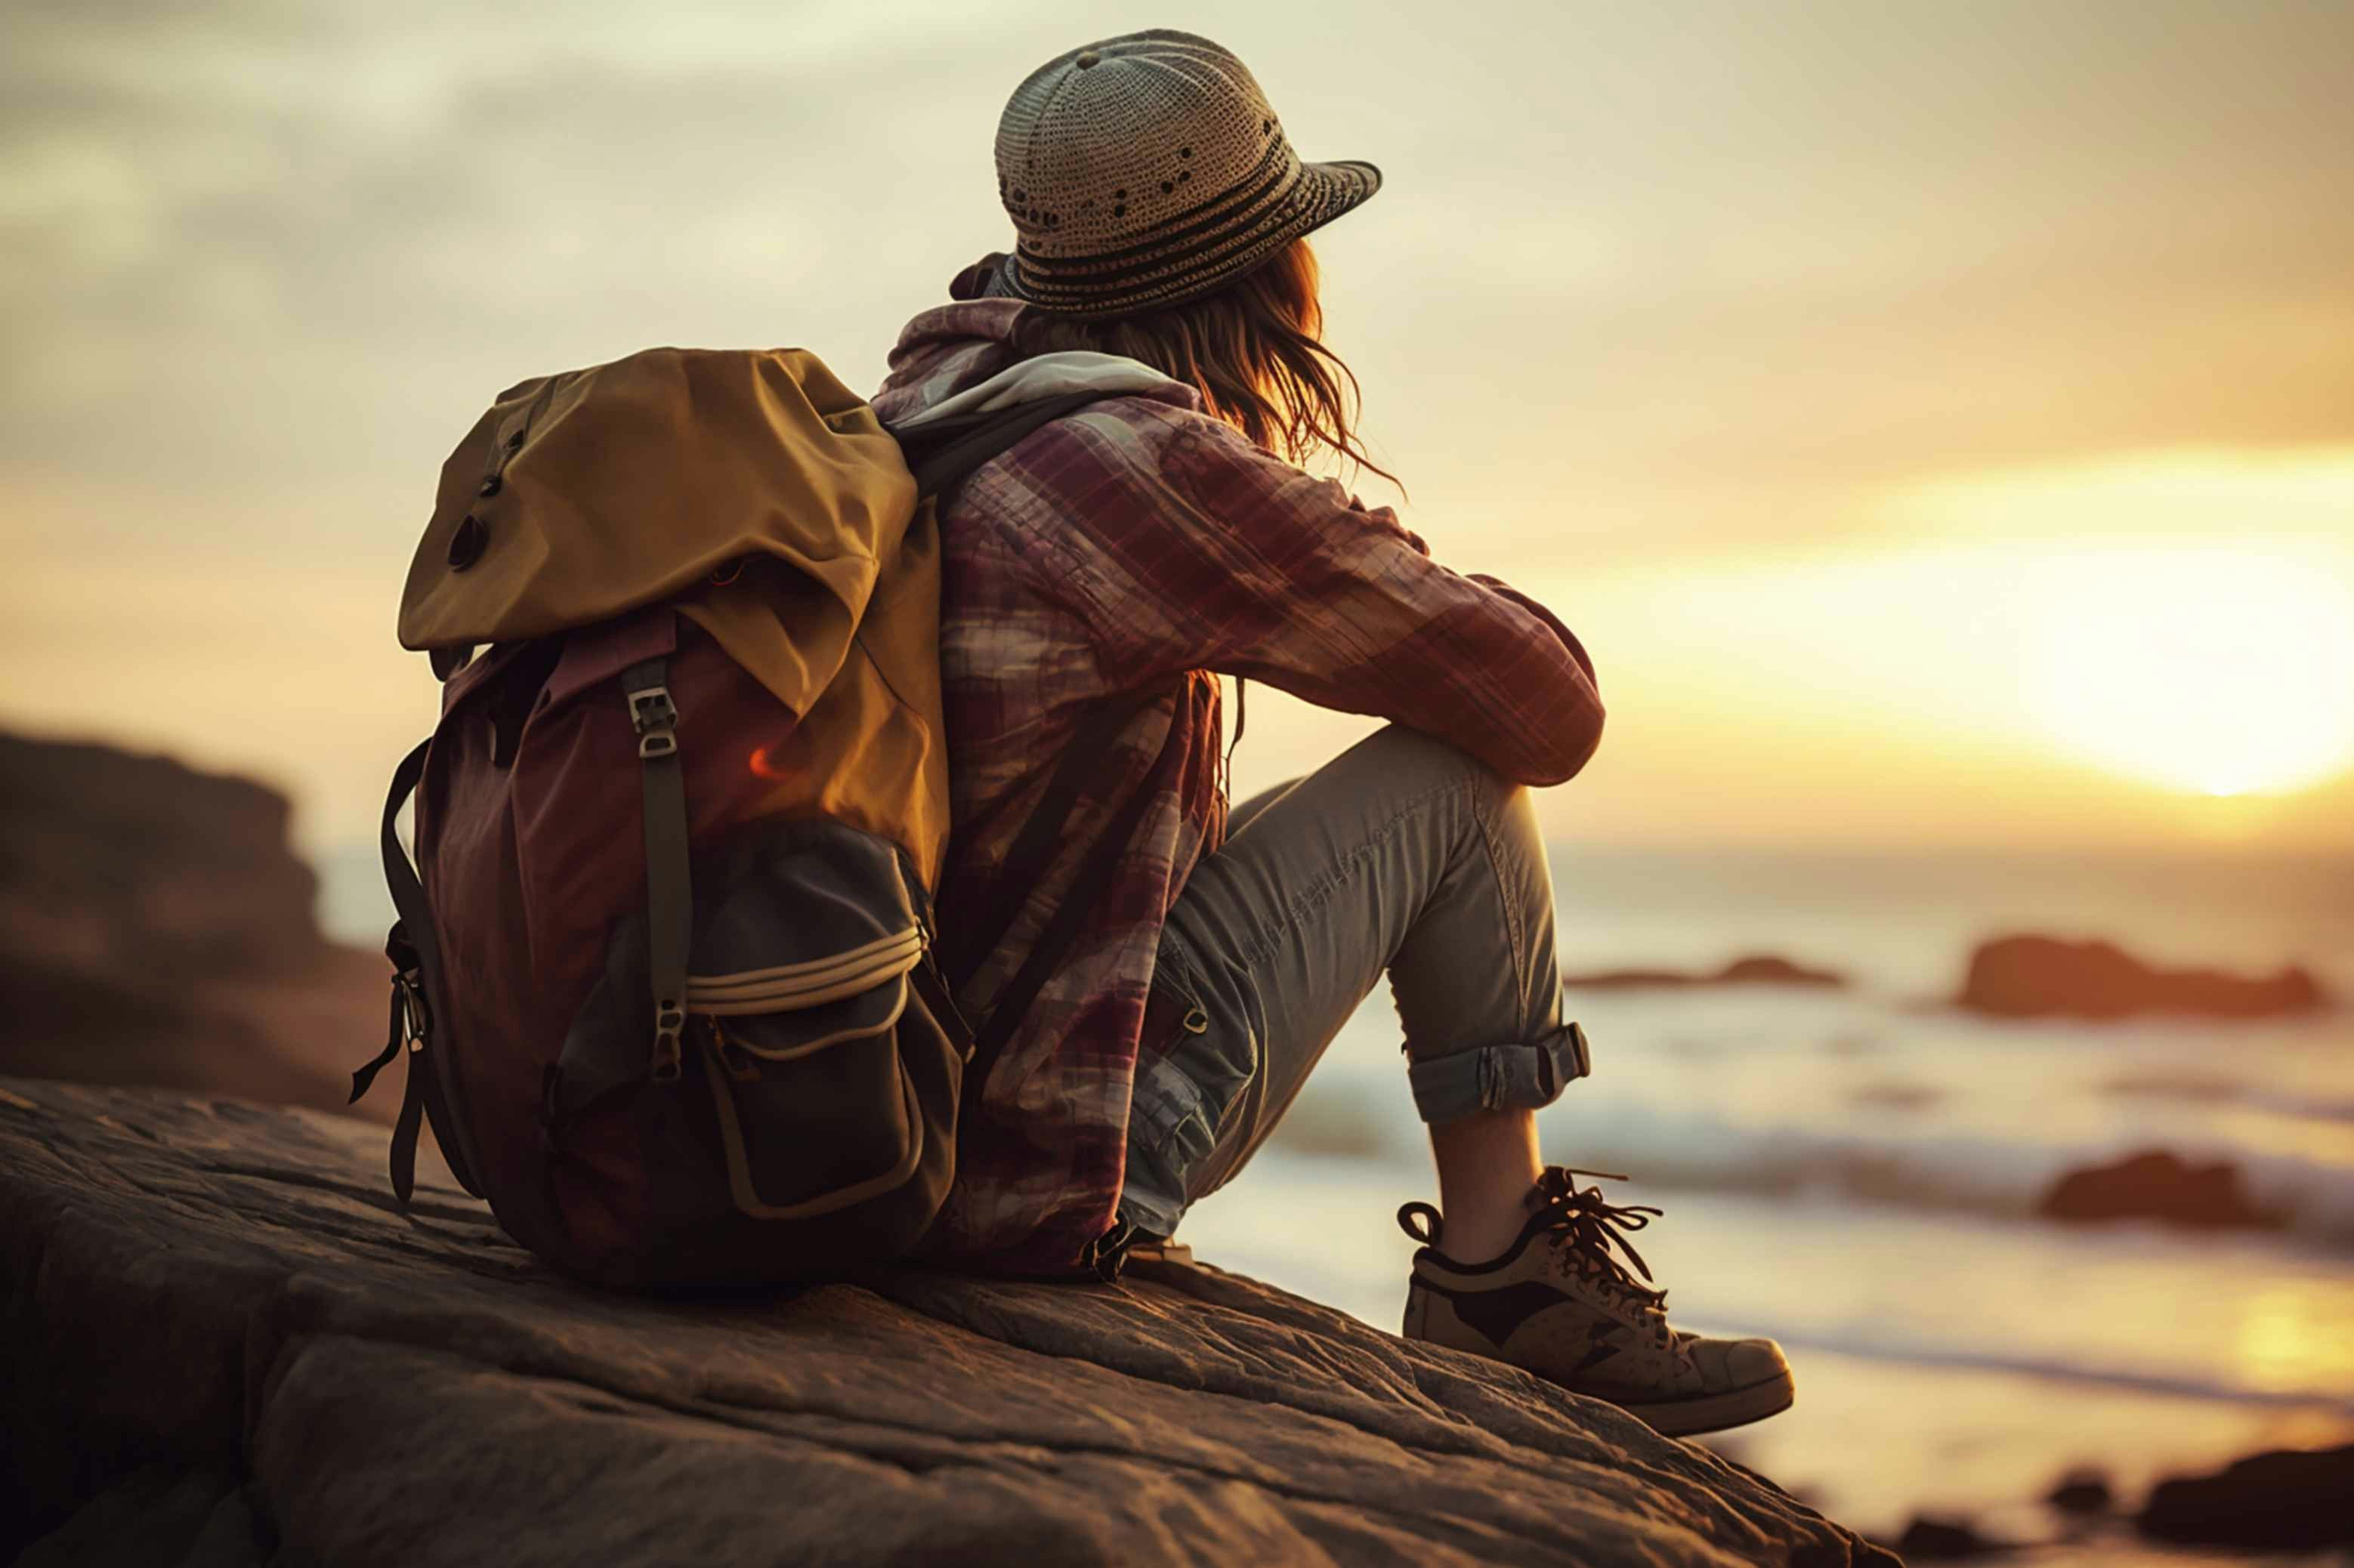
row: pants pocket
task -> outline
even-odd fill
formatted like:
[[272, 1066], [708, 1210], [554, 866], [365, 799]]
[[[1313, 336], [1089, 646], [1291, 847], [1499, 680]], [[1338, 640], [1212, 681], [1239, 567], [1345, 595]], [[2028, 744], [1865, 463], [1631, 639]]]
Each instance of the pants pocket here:
[[1149, 999], [1131, 1102], [1129, 1141], [1132, 1162], [1141, 1153], [1144, 1167], [1157, 1171], [1172, 1197], [1184, 1194], [1187, 1175], [1217, 1147], [1263, 1065], [1258, 1041], [1245, 1019], [1223, 1017], [1204, 1003], [1205, 990], [1181, 963], [1171, 963], [1165, 952]]

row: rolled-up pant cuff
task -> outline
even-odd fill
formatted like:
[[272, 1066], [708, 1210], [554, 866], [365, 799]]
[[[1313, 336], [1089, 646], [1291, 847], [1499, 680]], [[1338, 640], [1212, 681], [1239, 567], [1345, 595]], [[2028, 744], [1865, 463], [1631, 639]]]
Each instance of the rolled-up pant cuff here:
[[1140, 1171], [1131, 1173], [1124, 1183], [1117, 1216], [1150, 1237], [1164, 1239], [1173, 1234], [1190, 1205], [1181, 1197], [1171, 1197], [1161, 1191], [1161, 1181]]
[[1426, 1124], [1444, 1123], [1481, 1109], [1537, 1108], [1553, 1103], [1570, 1081], [1590, 1073], [1590, 1053], [1582, 1029], [1573, 1022], [1537, 1043], [1479, 1047], [1410, 1063], [1409, 1080], [1418, 1114]]

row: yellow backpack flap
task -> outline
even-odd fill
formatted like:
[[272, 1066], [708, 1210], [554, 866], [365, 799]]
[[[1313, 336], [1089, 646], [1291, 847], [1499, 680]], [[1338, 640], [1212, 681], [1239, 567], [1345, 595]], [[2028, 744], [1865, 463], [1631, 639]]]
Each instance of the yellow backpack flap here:
[[949, 821], [938, 654], [939, 551], [936, 524], [896, 441], [869, 408], [808, 351], [655, 348], [598, 366], [528, 380], [501, 394], [443, 465], [435, 510], [407, 577], [398, 627], [403, 646], [433, 652], [445, 674], [474, 646], [532, 640], [670, 601], [801, 719], [803, 737], [839, 764], [814, 780], [807, 809], [864, 823], [908, 849], [928, 884], [937, 883]]

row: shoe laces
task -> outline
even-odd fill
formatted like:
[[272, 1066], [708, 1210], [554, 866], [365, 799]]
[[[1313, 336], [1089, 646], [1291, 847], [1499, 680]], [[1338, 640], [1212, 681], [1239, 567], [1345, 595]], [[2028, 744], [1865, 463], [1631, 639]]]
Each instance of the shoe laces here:
[[1535, 1192], [1540, 1200], [1530, 1224], [1552, 1232], [1549, 1243], [1559, 1264], [1609, 1299], [1624, 1302], [1638, 1315], [1651, 1319], [1655, 1337], [1666, 1345], [1669, 1334], [1664, 1317], [1667, 1290], [1652, 1286], [1650, 1270], [1628, 1237], [1664, 1212], [1654, 1206], [1612, 1204], [1597, 1186], [1577, 1187], [1577, 1177], [1625, 1181], [1623, 1175], [1550, 1166], [1543, 1171]]

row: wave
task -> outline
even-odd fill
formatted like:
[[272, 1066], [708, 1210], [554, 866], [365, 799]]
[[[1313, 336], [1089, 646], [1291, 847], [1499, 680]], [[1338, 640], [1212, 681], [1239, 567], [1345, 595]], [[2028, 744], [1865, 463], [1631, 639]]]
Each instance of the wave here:
[[2124, 1074], [2102, 1086], [2108, 1094], [2204, 1106], [2237, 1106], [2286, 1118], [2334, 1122], [2354, 1122], [2354, 1097], [2304, 1095], [2196, 1070], [2155, 1070]]
[[[1764, 1196], [1829, 1197], [1926, 1211], [2047, 1223], [2038, 1208], [2052, 1184], [2070, 1170], [2111, 1162], [2147, 1143], [2076, 1149], [1934, 1135], [1900, 1143], [1778, 1129], [1728, 1136], [1585, 1142], [1580, 1147], [1581, 1162], [1638, 1171], [1646, 1187]], [[2354, 1167], [2193, 1142], [2174, 1149], [2187, 1160], [2228, 1161], [2239, 1168], [2257, 1209], [2275, 1218], [2286, 1238], [2334, 1252], [2354, 1250]]]
[[[1695, 1104], [1672, 1112], [1655, 1103], [1616, 1097], [1582, 1107], [1572, 1129], [1558, 1123], [1547, 1127], [1547, 1157], [1584, 1169], [1627, 1172], [1645, 1189], [1768, 1197], [1829, 1198], [1929, 1212], [2043, 1223], [2038, 1206], [2054, 1181], [2073, 1169], [2108, 1163], [2146, 1148], [2163, 1147], [2192, 1161], [2226, 1161], [2239, 1170], [2257, 1209], [2275, 1218], [2285, 1240], [2334, 1253], [2354, 1250], [2354, 1147], [2344, 1161], [2253, 1149], [2218, 1136], [2183, 1132], [2052, 1140], [2022, 1127], [2017, 1139], [1905, 1126], [1888, 1118], [1850, 1118], [1832, 1123], [1734, 1122]], [[1390, 1094], [1346, 1080], [1302, 1096], [1272, 1145], [1308, 1157], [1416, 1159], [1421, 1128]], [[2253, 1105], [2261, 1091], [2236, 1091]]]
[[2000, 1353], [1967, 1347], [1861, 1333], [1846, 1324], [1834, 1332], [1815, 1325], [1784, 1324], [1744, 1319], [1738, 1324], [1710, 1324], [1699, 1319], [1684, 1326], [1704, 1331], [1769, 1335], [1788, 1350], [1808, 1350], [1895, 1364], [2001, 1373], [2108, 1391], [2283, 1409], [2319, 1410], [2354, 1420], [2354, 1400], [2339, 1394], [2255, 1386], [2221, 1378], [2085, 1364], [2083, 1361]]

